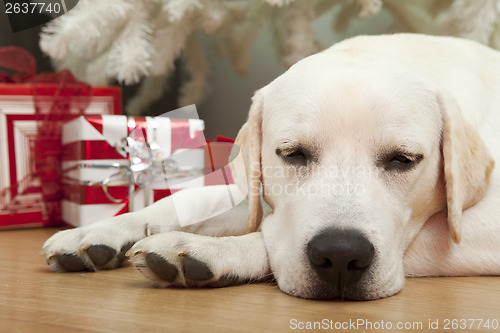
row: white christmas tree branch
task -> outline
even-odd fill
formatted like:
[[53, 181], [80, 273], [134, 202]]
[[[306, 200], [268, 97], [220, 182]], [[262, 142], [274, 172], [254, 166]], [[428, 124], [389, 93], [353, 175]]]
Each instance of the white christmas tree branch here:
[[135, 4], [127, 0], [81, 0], [77, 6], [66, 14], [61, 16], [57, 19], [52, 21], [43, 28], [40, 37], [40, 45], [42, 50], [50, 56], [55, 59], [61, 60], [70, 54], [74, 54], [85, 59], [92, 59], [98, 56], [103, 52], [114, 42], [119, 31], [125, 26], [128, 19], [134, 15]]
[[[151, 103], [164, 93], [169, 76], [175, 68], [175, 60], [182, 56], [191, 80], [181, 88], [179, 101], [184, 105], [201, 101], [207, 92], [207, 78], [209, 67], [199, 37], [203, 35], [210, 36], [203, 41], [216, 48], [221, 56], [229, 60], [239, 74], [247, 73], [252, 47], [260, 31], [264, 28], [270, 29], [278, 56], [286, 66], [290, 66], [304, 57], [322, 48], [317, 41], [313, 23], [316, 18], [334, 10], [334, 30], [343, 31], [350, 27], [352, 19], [378, 15], [382, 11], [391, 15], [394, 23], [390, 32], [403, 31], [427, 33], [445, 33], [469, 38], [500, 48], [500, 1], [494, 0], [265, 0], [80, 0], [79, 4], [66, 14], [48, 23], [43, 29], [40, 37], [40, 46], [54, 61], [58, 69], [70, 68], [78, 79], [94, 84], [104, 84], [117, 80], [127, 84], [143, 82], [137, 95], [126, 109], [137, 114], [147, 109]], [[441, 27], [442, 17], [448, 18]]]
[[186, 63], [185, 68], [192, 78], [181, 87], [179, 99], [179, 106], [187, 106], [187, 105], [200, 103], [203, 99], [208, 91], [207, 79], [209, 71], [209, 65], [204, 53], [203, 48], [197, 35], [192, 35], [186, 43], [185, 54]]
[[169, 91], [169, 87], [168, 82], [171, 76], [156, 76], [152, 75], [144, 78], [144, 79], [141, 83], [137, 94], [129, 101], [125, 107], [126, 114], [131, 115], [135, 115], [137, 116], [142, 114], [143, 110], [147, 110], [151, 105], [162, 97], [165, 93]]
[[152, 64], [151, 58], [155, 51], [150, 41], [152, 32], [151, 24], [148, 20], [148, 17], [145, 9], [146, 5], [140, 6], [142, 2], [138, 1], [136, 9], [140, 9], [129, 19], [128, 23], [117, 38], [109, 55], [109, 61], [106, 70], [107, 77], [115, 77], [118, 81], [122, 81], [126, 84], [132, 84], [138, 82], [144, 76], [149, 75]]

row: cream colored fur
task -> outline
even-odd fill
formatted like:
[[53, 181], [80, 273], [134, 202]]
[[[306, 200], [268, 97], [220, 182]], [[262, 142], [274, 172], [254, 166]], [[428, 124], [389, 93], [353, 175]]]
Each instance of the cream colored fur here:
[[[257, 280], [272, 274], [281, 290], [291, 295], [308, 298], [346, 297], [356, 299], [374, 299], [393, 295], [403, 288], [405, 276], [464, 275], [500, 275], [500, 176], [494, 161], [500, 159], [500, 54], [474, 42], [453, 38], [402, 34], [387, 36], [357, 37], [337, 44], [331, 48], [303, 60], [255, 94], [247, 123], [241, 129], [236, 140], [244, 161], [233, 163], [234, 178], [243, 193], [248, 193], [248, 200], [229, 212], [201, 223], [181, 228], [176, 218], [172, 197], [167, 198], [141, 211], [113, 218], [88, 227], [61, 232], [49, 239], [42, 250], [53, 270], [63, 270], [56, 257], [64, 253], [75, 253], [93, 269], [114, 268], [116, 263], [97, 268], [84, 250], [91, 246], [104, 244], [118, 250], [125, 242], [138, 241], [128, 252], [132, 262], [149, 278], [160, 286], [215, 286], [222, 277], [236, 276], [241, 280]], [[307, 258], [306, 245], [313, 237], [328, 228], [360, 231], [373, 245], [375, 254], [369, 269], [355, 286], [340, 291], [319, 279]], [[156, 253], [183, 271], [182, 257], [187, 254], [206, 264], [214, 276], [210, 280], [193, 282], [180, 273], [173, 282], [164, 281], [147, 265], [147, 253]], [[173, 195], [211, 208], [223, 199], [226, 189], [222, 186], [188, 190]], [[395, 151], [419, 160], [406, 170], [397, 160], [386, 159]], [[297, 153], [297, 147], [307, 152], [307, 164], [290, 162], [289, 154]], [[209, 237], [239, 235], [235, 237]]]

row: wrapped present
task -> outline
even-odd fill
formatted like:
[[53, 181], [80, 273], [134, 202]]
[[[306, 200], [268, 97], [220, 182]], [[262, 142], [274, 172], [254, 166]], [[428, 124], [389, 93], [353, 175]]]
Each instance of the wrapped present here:
[[86, 116], [74, 119], [63, 126], [62, 142], [63, 148], [63, 180], [64, 198], [62, 202], [62, 217], [65, 222], [74, 226], [83, 226], [105, 218], [140, 209], [182, 188], [197, 186], [204, 186], [204, 148], [205, 140], [203, 135], [204, 123], [198, 119], [173, 119], [166, 117], [145, 118], [120, 116]]
[[[58, 155], [53, 153], [58, 151], [57, 122], [63, 118], [48, 114], [55, 105], [59, 105], [59, 111], [64, 112], [69, 117], [80, 113], [87, 114], [121, 114], [121, 89], [113, 87], [89, 87], [88, 95], [84, 97], [80, 95], [71, 102], [71, 95], [67, 96], [62, 100], [60, 94], [64, 85], [53, 83], [38, 82], [37, 84], [0, 84], [0, 228], [8, 228], [34, 226], [55, 226], [60, 225], [58, 217], [58, 206], [60, 199], [58, 195], [58, 184], [53, 182], [60, 179], [58, 172]], [[44, 126], [51, 122], [51, 128]]]
[[234, 140], [219, 135], [216, 140], [210, 141], [204, 146], [205, 155], [205, 173], [204, 182], [205, 186], [228, 184], [234, 183], [231, 172], [228, 164], [233, 146]]
[[244, 166], [243, 158], [238, 147], [234, 144], [234, 140], [220, 136], [214, 141], [208, 141], [204, 148], [205, 155], [204, 180], [204, 186], [225, 185], [216, 191], [217, 205], [205, 206], [203, 210], [192, 209], [193, 203], [188, 200], [189, 196], [174, 196], [172, 202], [176, 212], [177, 218], [181, 226], [188, 226], [216, 216], [232, 209], [239, 204], [245, 199], [246, 195], [245, 189], [241, 189], [230, 185], [234, 183], [229, 163], [231, 162], [237, 165]]
[[85, 83], [77, 81], [69, 71], [65, 70], [55, 73], [37, 73], [35, 58], [28, 52], [20, 47], [11, 46], [0, 48], [0, 228], [8, 228], [26, 226], [61, 226], [60, 213], [60, 203], [62, 196], [61, 173], [61, 149], [60, 144], [62, 123], [82, 114], [121, 114], [121, 89], [113, 87], [92, 87]]

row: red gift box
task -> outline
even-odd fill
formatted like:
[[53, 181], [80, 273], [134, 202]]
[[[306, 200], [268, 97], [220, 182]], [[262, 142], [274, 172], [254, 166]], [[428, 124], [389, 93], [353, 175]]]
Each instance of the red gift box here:
[[[203, 146], [205, 142], [203, 134], [204, 122], [197, 119], [171, 119], [166, 117], [146, 118], [119, 116], [86, 116], [74, 119], [63, 126], [63, 178], [64, 198], [62, 202], [62, 217], [65, 222], [74, 226], [83, 226], [105, 218], [140, 209], [174, 192], [187, 187], [204, 186], [204, 153]], [[159, 165], [162, 169], [148, 184], [140, 180], [148, 169], [151, 174], [157, 171]], [[165, 170], [175, 165], [175, 172]], [[160, 160], [169, 164], [158, 164]]]
[[[46, 117], [41, 120], [40, 115], [36, 115], [34, 89], [33, 84], [0, 84], [0, 228], [6, 228], [32, 226], [47, 226], [54, 225], [47, 212], [40, 175], [43, 171], [33, 155], [40, 141], [38, 128], [41, 121], [52, 120]], [[121, 114], [121, 89], [113, 87], [93, 87], [84, 114]], [[43, 84], [39, 83], [35, 86], [38, 92], [43, 91], [43, 96], [38, 95], [39, 108], [43, 108], [51, 97], [61, 92], [61, 87], [56, 84]], [[72, 112], [72, 105], [68, 104], [68, 112]], [[47, 102], [42, 98], [48, 98]]]
[[204, 148], [205, 152], [205, 177], [204, 182], [205, 186], [229, 184], [234, 183], [228, 163], [233, 145], [232, 140], [222, 137], [218, 137], [216, 141], [209, 141]]

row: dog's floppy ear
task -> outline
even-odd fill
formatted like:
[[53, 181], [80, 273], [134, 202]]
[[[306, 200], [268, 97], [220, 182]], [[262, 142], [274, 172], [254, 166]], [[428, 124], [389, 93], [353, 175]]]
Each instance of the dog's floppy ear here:
[[480, 200], [488, 188], [491, 174], [495, 164], [477, 131], [463, 116], [459, 106], [454, 98], [448, 92], [442, 92], [437, 95], [441, 110], [443, 122], [442, 137], [442, 150], [444, 162], [444, 175], [446, 186], [447, 210], [449, 231], [455, 243], [460, 243], [462, 226], [461, 227], [462, 212]]
[[241, 158], [235, 158], [230, 165], [234, 181], [243, 193], [246, 193], [249, 203], [249, 209], [247, 227], [247, 232], [253, 232], [257, 230], [260, 224], [263, 213], [260, 196], [262, 179], [261, 163], [262, 119], [262, 92], [257, 90], [252, 99], [252, 105], [250, 109], [247, 121], [240, 130], [236, 138], [235, 143], [240, 150]]

